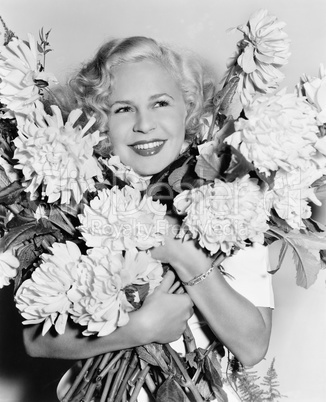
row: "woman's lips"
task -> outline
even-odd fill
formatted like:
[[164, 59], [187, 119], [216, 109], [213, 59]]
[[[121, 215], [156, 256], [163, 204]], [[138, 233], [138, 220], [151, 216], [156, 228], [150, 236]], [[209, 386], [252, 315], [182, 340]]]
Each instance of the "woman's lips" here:
[[144, 156], [151, 156], [157, 154], [161, 150], [164, 145], [165, 141], [161, 140], [153, 140], [155, 141], [146, 142], [144, 141], [135, 143], [129, 146], [139, 155]]

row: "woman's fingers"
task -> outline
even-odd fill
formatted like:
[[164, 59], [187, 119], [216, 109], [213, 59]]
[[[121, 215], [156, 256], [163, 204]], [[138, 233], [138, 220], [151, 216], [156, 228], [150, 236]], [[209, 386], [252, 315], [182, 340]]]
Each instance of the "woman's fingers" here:
[[185, 292], [184, 288], [180, 286], [175, 292], [175, 294], [181, 294], [185, 293]]
[[176, 281], [171, 287], [168, 292], [169, 293], [178, 293], [178, 287], [179, 289], [181, 284], [180, 281]]
[[175, 274], [173, 273], [174, 272], [170, 270], [168, 271], [167, 271], [163, 278], [163, 279], [159, 287], [161, 290], [167, 292], [168, 294], [170, 289], [173, 285], [175, 280]]

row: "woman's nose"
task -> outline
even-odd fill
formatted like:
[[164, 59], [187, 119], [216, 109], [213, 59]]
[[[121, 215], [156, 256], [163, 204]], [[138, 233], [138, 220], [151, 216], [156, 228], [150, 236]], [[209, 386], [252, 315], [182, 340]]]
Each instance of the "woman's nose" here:
[[145, 134], [150, 132], [157, 127], [154, 119], [150, 111], [138, 111], [136, 114], [136, 118], [133, 129], [134, 132], [138, 132], [143, 133]]

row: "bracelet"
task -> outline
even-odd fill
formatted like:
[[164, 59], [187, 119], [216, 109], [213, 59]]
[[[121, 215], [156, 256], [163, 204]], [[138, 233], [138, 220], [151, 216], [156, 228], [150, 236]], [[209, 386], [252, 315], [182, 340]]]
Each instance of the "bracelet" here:
[[213, 270], [215, 267], [215, 260], [207, 271], [197, 276], [196, 276], [189, 281], [187, 282], [181, 281], [184, 286], [193, 286], [201, 282], [206, 279]]

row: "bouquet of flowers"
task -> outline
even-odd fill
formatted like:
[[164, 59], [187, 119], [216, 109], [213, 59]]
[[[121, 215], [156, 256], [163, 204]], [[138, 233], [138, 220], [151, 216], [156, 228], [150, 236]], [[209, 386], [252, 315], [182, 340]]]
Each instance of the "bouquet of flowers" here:
[[[326, 105], [325, 101], [326, 73], [321, 66], [318, 77], [302, 77], [294, 93], [277, 89], [284, 75], [279, 70], [289, 59], [289, 41], [280, 22], [263, 9], [252, 15], [247, 23], [236, 28], [244, 35], [229, 65], [221, 89], [215, 98], [215, 113], [202, 119], [202, 129], [180, 157], [163, 171], [151, 177], [140, 177], [129, 167], [122, 164], [116, 155], [105, 159], [97, 150], [102, 139], [100, 132], [92, 130], [94, 120], [81, 124], [82, 110], [73, 110], [65, 120], [59, 106], [49, 104], [46, 95], [57, 79], [44, 70], [45, 56], [50, 50], [47, 33], [41, 30], [38, 44], [30, 34], [27, 42], [21, 40], [5, 27], [5, 43], [0, 49], [0, 101], [2, 105], [0, 120], [0, 288], [15, 281], [15, 302], [26, 324], [43, 324], [43, 335], [53, 327], [58, 334], [64, 333], [68, 318], [81, 327], [83, 336], [106, 336], [129, 321], [129, 312], [140, 307], [145, 298], [158, 286], [167, 268], [151, 256], [150, 248], [162, 245], [169, 226], [164, 216], [168, 213], [183, 217], [178, 237], [193, 238], [213, 256], [227, 256], [256, 242], [268, 244], [280, 239], [283, 244], [275, 272], [280, 268], [287, 248], [291, 245], [297, 269], [297, 284], [309, 288], [326, 262], [326, 234], [324, 226], [311, 218], [311, 202], [320, 205], [326, 189]], [[186, 331], [187, 355], [181, 359], [170, 345], [152, 344], [92, 358], [75, 367], [78, 373], [62, 401], [135, 401], [144, 381], [158, 401], [187, 400], [190, 392], [195, 400], [226, 400], [215, 343], [206, 350], [195, 347], [190, 331]], [[164, 194], [167, 184], [173, 195], [167, 203]]]

